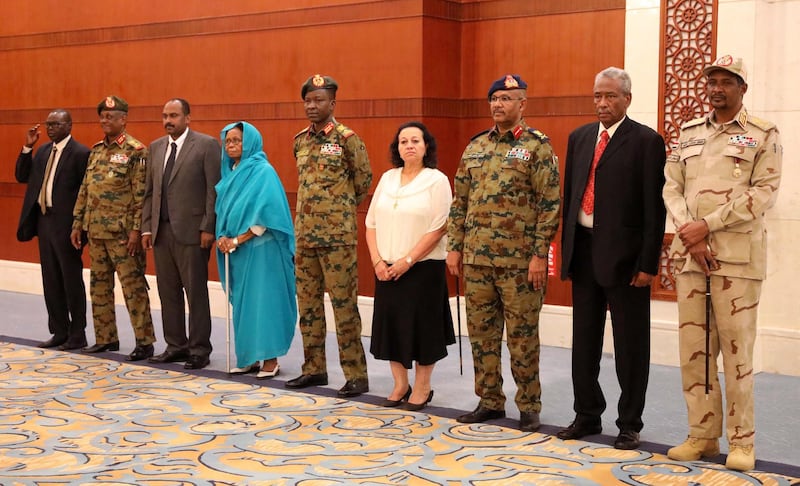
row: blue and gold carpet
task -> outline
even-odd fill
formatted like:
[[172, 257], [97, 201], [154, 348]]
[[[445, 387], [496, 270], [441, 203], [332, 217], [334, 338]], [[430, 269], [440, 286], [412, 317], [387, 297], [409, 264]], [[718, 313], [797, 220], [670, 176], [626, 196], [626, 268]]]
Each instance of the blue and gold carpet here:
[[79, 354], [39, 349], [0, 341], [0, 485], [32, 484], [131, 485], [237, 485], [248, 484], [317, 486], [357, 484], [378, 485], [612, 485], [793, 485], [800, 479], [769, 472], [736, 473], [714, 463], [676, 463], [659, 454], [643, 451], [619, 451], [605, 445], [576, 441], [562, 441], [550, 435], [523, 433], [516, 429], [487, 424], [462, 425], [446, 417], [379, 407], [371, 404], [260, 386], [261, 382], [226, 379], [227, 375], [203, 376], [155, 367], [133, 365]]

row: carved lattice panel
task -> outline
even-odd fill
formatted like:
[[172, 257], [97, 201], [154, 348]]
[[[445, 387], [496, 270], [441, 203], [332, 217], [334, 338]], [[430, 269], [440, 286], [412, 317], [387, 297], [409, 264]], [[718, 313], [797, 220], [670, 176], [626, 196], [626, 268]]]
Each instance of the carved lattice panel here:
[[[715, 59], [716, 44], [715, 40], [716, 24], [717, 0], [662, 0], [662, 7], [661, 84], [659, 92], [662, 103], [659, 108], [659, 118], [668, 153], [673, 145], [677, 143], [681, 125], [693, 119], [704, 115], [708, 109], [703, 91], [705, 87], [705, 79], [701, 70]], [[667, 251], [672, 240], [673, 234], [666, 234], [663, 243], [658, 277], [654, 281], [652, 293], [653, 298], [663, 300], [676, 300], [674, 276]]]

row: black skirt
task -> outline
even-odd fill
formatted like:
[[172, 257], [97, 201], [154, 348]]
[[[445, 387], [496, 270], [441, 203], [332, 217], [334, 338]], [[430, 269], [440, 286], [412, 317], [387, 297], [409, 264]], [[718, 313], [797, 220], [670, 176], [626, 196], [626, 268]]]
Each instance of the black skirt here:
[[441, 260], [425, 260], [417, 263], [397, 281], [375, 281], [374, 307], [370, 351], [376, 359], [393, 361], [402, 363], [406, 369], [411, 369], [414, 361], [422, 365], [430, 365], [447, 356], [446, 346], [455, 343], [452, 317], [449, 305], [445, 262]]

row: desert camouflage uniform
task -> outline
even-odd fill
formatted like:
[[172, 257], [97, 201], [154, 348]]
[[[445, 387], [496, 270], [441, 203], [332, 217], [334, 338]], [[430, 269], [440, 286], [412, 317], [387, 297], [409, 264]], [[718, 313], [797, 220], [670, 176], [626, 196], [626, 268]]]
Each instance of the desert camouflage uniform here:
[[547, 258], [550, 244], [558, 228], [560, 199], [558, 164], [547, 136], [521, 122], [514, 129], [502, 134], [495, 128], [475, 136], [464, 151], [454, 181], [454, 196], [448, 229], [448, 250], [461, 252], [464, 272], [467, 321], [475, 369], [475, 392], [481, 398], [480, 406], [495, 410], [503, 409], [505, 404], [501, 371], [501, 349], [504, 320], [507, 327], [507, 343], [511, 357], [512, 374], [518, 388], [515, 400], [520, 412], [537, 412], [541, 410], [540, 393], [538, 320], [545, 289], [534, 290], [527, 278], [529, 264], [533, 256]]
[[351, 130], [340, 123], [332, 121], [315, 134], [309, 126], [295, 136], [294, 149], [299, 178], [295, 224], [296, 242], [296, 284], [300, 319], [299, 324], [303, 340], [305, 360], [302, 369], [303, 374], [326, 373], [324, 290], [329, 293], [334, 313], [340, 361], [346, 380], [367, 379], [366, 359], [361, 339], [361, 322], [357, 302], [358, 283], [357, 262], [357, 206], [363, 201], [371, 184], [372, 174], [366, 149], [361, 139]]
[[119, 340], [115, 317], [114, 296], [114, 270], [119, 278], [138, 345], [152, 344], [155, 340], [145, 276], [145, 257], [142, 251], [132, 257], [128, 253], [126, 244], [130, 230], [140, 230], [145, 183], [147, 148], [140, 142], [124, 132], [107, 146], [103, 140], [94, 145], [91, 151], [85, 177], [75, 205], [73, 228], [88, 232], [91, 267], [90, 290], [96, 342], [104, 344]]
[[711, 275], [710, 350], [711, 397], [705, 400], [705, 275], [678, 238], [674, 239], [669, 253], [675, 264], [679, 312], [679, 332], [682, 379], [691, 437], [715, 439], [722, 435], [723, 416], [722, 399], [716, 363], [717, 356], [722, 353], [725, 376], [727, 409], [727, 438], [730, 443], [752, 445], [754, 441], [753, 370], [753, 348], [756, 332], [757, 309], [762, 281], [766, 276], [766, 231], [763, 212], [775, 203], [781, 172], [782, 148], [777, 127], [773, 123], [750, 116], [743, 107], [733, 121], [721, 125], [713, 121], [713, 115], [693, 120], [682, 127], [678, 144], [668, 158], [665, 169], [666, 183], [663, 193], [666, 206], [677, 228], [689, 222], [705, 219], [710, 231], [708, 243], [721, 267]]

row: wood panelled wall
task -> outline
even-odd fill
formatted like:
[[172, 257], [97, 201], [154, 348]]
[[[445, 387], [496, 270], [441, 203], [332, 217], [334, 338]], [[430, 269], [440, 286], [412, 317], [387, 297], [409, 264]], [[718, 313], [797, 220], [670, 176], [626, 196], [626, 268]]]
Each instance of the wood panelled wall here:
[[[557, 154], [564, 157], [568, 133], [577, 126], [594, 120], [591, 91], [595, 73], [610, 65], [623, 66], [625, 0], [396, 0], [374, 1], [340, 0], [260, 0], [169, 2], [142, 0], [121, 2], [38, 0], [0, 3], [0, 63], [4, 67], [0, 83], [0, 236], [3, 242], [0, 259], [37, 262], [37, 244], [16, 242], [15, 233], [24, 187], [14, 181], [14, 164], [29, 126], [43, 121], [52, 108], [63, 107], [73, 112], [73, 136], [90, 146], [101, 137], [94, 106], [109, 93], [124, 97], [130, 104], [128, 132], [146, 143], [164, 135], [159, 116], [165, 100], [178, 96], [192, 103], [191, 128], [214, 135], [228, 122], [245, 119], [257, 126], [264, 136], [266, 152], [283, 180], [291, 205], [296, 199], [297, 177], [291, 150], [293, 136], [307, 124], [299, 95], [301, 82], [316, 72], [332, 75], [340, 84], [336, 117], [359, 133], [367, 145], [376, 181], [388, 167], [388, 145], [400, 122], [419, 118], [431, 128], [440, 146], [440, 168], [452, 178], [462, 151], [473, 134], [492, 125], [485, 93], [493, 80], [508, 72], [519, 73], [529, 84], [528, 123], [549, 135]], [[554, 277], [550, 279], [547, 302], [569, 305], [569, 286]], [[360, 267], [360, 294], [372, 296], [373, 278], [369, 264]], [[360, 261], [369, 262], [361, 224]], [[362, 224], [366, 203], [360, 209]]]

